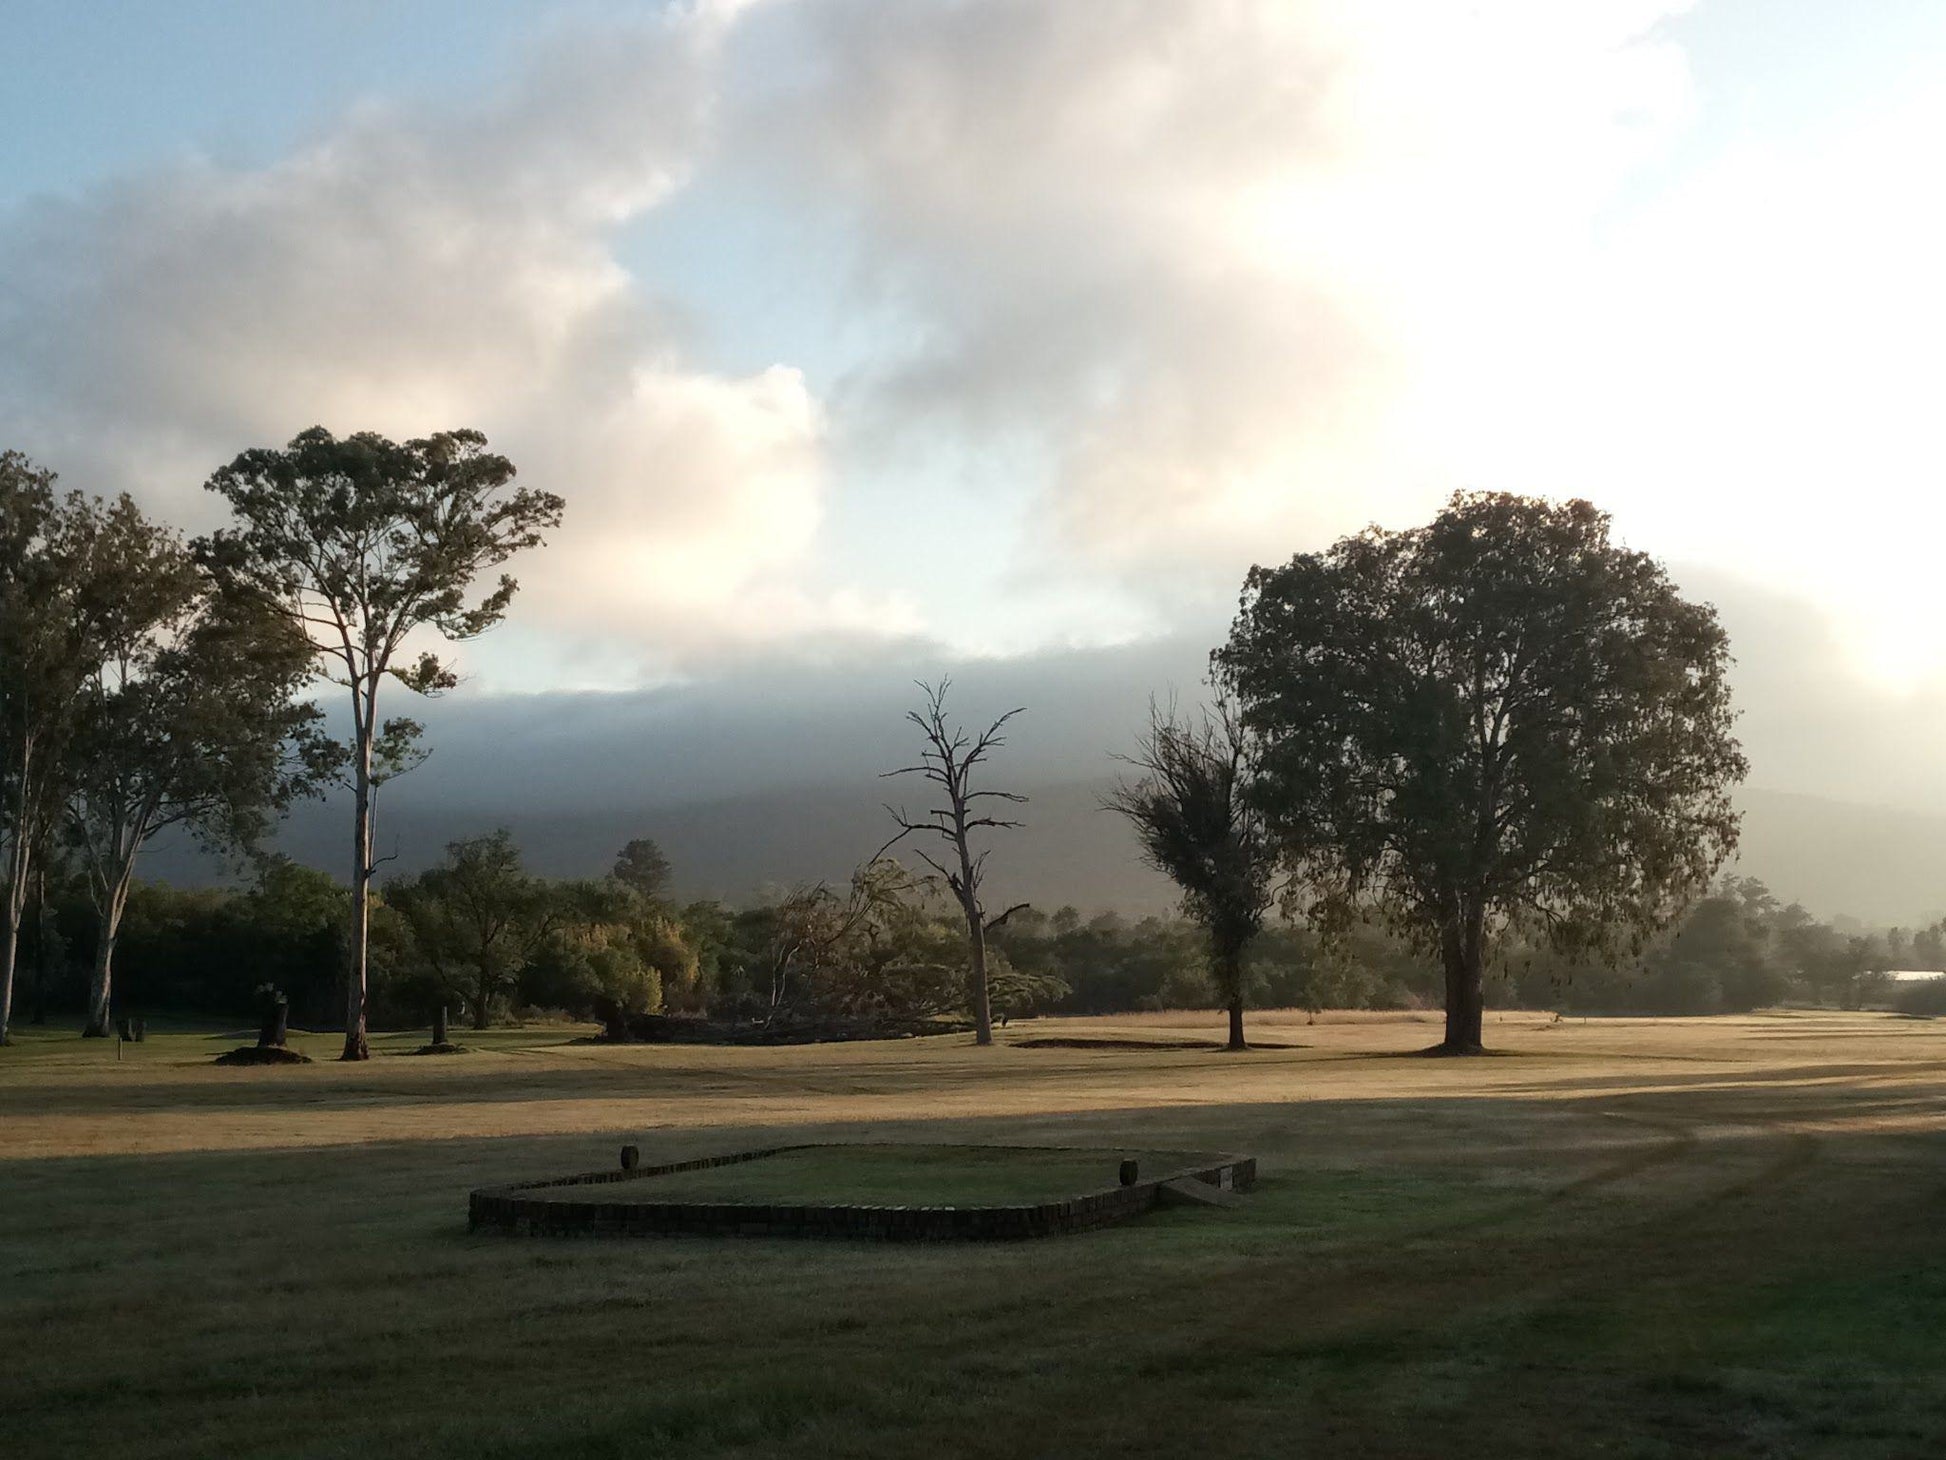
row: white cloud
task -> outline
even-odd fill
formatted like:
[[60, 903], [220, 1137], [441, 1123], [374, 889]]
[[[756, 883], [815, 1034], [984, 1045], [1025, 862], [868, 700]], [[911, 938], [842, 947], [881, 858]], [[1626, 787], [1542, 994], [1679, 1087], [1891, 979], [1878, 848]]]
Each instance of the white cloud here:
[[1285, 0], [921, 3], [833, 0], [811, 12], [823, 79], [784, 101], [786, 122], [746, 134], [787, 152], [787, 170], [854, 210], [873, 286], [920, 322], [918, 349], [879, 373], [881, 410], [902, 423], [916, 410], [970, 431], [1038, 431], [1054, 467], [1047, 512], [1065, 545], [1141, 577], [1194, 578], [1205, 564], [1230, 581], [1240, 558], [1283, 551], [1404, 506], [1415, 512], [1457, 484], [1420, 407], [1450, 383], [1459, 350], [1546, 291], [1565, 243], [1583, 250], [1592, 221], [1625, 176], [1679, 132], [1692, 104], [1683, 58], [1654, 29], [1680, 3], [1292, 4]]
[[[1928, 437], [1946, 315], [1937, 267], [1946, 219], [1918, 178], [1946, 118], [1924, 97], [1821, 141], [1749, 139], [1685, 173], [1665, 163], [1707, 97], [1666, 25], [1685, 0], [810, 0], [754, 6], [717, 0], [641, 24], [560, 26], [508, 83], [469, 107], [368, 106], [274, 167], [240, 172], [191, 161], [0, 219], [0, 433], [91, 487], [128, 486], [195, 527], [209, 520], [201, 479], [241, 446], [277, 441], [312, 423], [404, 433], [471, 423], [571, 505], [557, 545], [519, 567], [528, 591], [488, 661], [496, 681], [632, 678], [784, 639], [901, 637], [932, 627], [963, 645], [1099, 639], [1210, 613], [1250, 559], [1275, 559], [1371, 520], [1414, 521], [1457, 485], [1587, 493], [1615, 510], [1632, 540], [1668, 556], [1792, 582], [1840, 617], [1858, 658], [1946, 664], [1946, 630], [1926, 599], [1942, 449]], [[767, 234], [851, 239], [851, 258], [777, 258], [777, 276], [854, 299], [883, 350], [822, 398], [813, 359], [724, 374], [697, 365], [675, 307], [627, 269], [625, 228], [713, 173], [766, 184]], [[829, 507], [850, 490], [852, 540], [831, 554]], [[700, 294], [727, 309], [746, 251]], [[831, 580], [838, 556], [874, 582], [870, 592]]]
[[533, 482], [569, 498], [567, 521], [549, 549], [518, 566], [532, 593], [517, 611], [580, 641], [620, 641], [638, 672], [753, 631], [752, 604], [787, 605], [763, 630], [807, 633], [832, 622], [869, 630], [872, 614], [842, 595], [829, 601], [798, 585], [829, 490], [820, 406], [787, 366], [732, 379], [687, 364], [664, 312], [615, 259], [614, 229], [669, 197], [707, 153], [722, 32], [742, 4], [699, 4], [638, 26], [559, 30], [512, 83], [462, 111], [366, 106], [316, 143], [262, 171], [230, 171], [197, 161], [32, 206], [0, 226], [0, 438], [43, 457], [74, 485], [131, 491], [190, 527], [209, 526], [217, 505], [199, 489], [209, 471], [245, 446], [276, 443], [313, 423], [399, 435], [477, 425]]

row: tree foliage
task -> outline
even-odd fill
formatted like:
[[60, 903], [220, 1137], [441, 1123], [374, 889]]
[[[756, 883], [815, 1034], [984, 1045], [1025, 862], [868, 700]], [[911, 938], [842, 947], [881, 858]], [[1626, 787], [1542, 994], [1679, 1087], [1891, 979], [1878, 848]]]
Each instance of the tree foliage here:
[[20, 929], [34, 856], [48, 841], [65, 799], [72, 747], [87, 688], [130, 625], [166, 611], [180, 580], [158, 557], [159, 537], [125, 496], [108, 505], [78, 493], [56, 494], [54, 474], [12, 451], [0, 452], [0, 787], [5, 791], [0, 826], [6, 856], [0, 872], [0, 1044], [7, 1040]]
[[1275, 858], [1261, 810], [1251, 795], [1251, 770], [1245, 734], [1233, 705], [1223, 702], [1193, 721], [1151, 705], [1149, 727], [1130, 762], [1138, 775], [1110, 792], [1105, 804], [1129, 820], [1146, 859], [1181, 888], [1184, 913], [1205, 930], [1211, 967], [1230, 1014], [1229, 1047], [1243, 1049], [1244, 956], [1270, 905]]
[[1634, 951], [1703, 892], [1736, 843], [1737, 819], [1728, 795], [1747, 767], [1731, 731], [1727, 640], [1711, 607], [1685, 601], [1654, 559], [1611, 542], [1609, 518], [1584, 501], [1557, 503], [1497, 494], [1458, 494], [1430, 525], [1402, 532], [1371, 529], [1277, 568], [1251, 570], [1229, 642], [1212, 657], [1261, 750], [1257, 796], [1307, 914], [1331, 931], [1371, 914], [1440, 957], [1447, 984], [1446, 1051], [1478, 1050], [1483, 972], [1493, 934], [1514, 927], [1569, 955], [1616, 958]]
[[669, 991], [680, 1001], [696, 982], [697, 957], [680, 924], [636, 889], [615, 878], [551, 880], [529, 874], [510, 833], [504, 829], [450, 844], [441, 864], [387, 885], [384, 902], [400, 916], [408, 935], [402, 958], [425, 992], [414, 1002], [462, 1006], [481, 1030], [516, 1004], [554, 1008], [585, 1017], [656, 1012]]
[[653, 839], [637, 838], [629, 841], [618, 854], [611, 873], [612, 877], [635, 890], [642, 898], [653, 901], [660, 898], [668, 886], [672, 872], [671, 864]]
[[102, 655], [84, 684], [65, 766], [66, 828], [87, 872], [98, 918], [93, 986], [85, 1034], [107, 1034], [115, 941], [138, 856], [150, 840], [171, 826], [185, 827], [206, 847], [224, 854], [252, 847], [293, 796], [316, 789], [321, 762], [315, 750], [317, 707], [294, 699], [308, 667], [309, 647], [279, 619], [213, 590], [175, 534], [149, 521], [124, 497], [102, 514], [102, 566], [121, 586], [114, 612], [106, 616]]

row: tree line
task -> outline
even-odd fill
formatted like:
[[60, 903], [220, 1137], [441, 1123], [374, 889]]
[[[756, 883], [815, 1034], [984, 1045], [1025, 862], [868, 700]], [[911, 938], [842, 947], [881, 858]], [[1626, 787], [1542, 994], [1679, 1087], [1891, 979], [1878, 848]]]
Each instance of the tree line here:
[[[518, 585], [498, 568], [561, 521], [561, 497], [514, 485], [514, 466], [464, 429], [406, 442], [311, 429], [281, 448], [245, 451], [206, 483], [229, 507], [230, 524], [189, 544], [130, 503], [56, 494], [52, 475], [13, 452], [0, 457], [0, 885], [0, 1038], [5, 1038], [29, 890], [58, 849], [79, 855], [95, 916], [89, 1029], [104, 1026], [137, 854], [166, 825], [183, 825], [218, 851], [258, 856], [260, 835], [293, 798], [342, 785], [353, 808], [344, 938], [344, 1059], [366, 1058], [372, 959], [391, 940], [414, 951], [392, 962], [482, 1019], [524, 978], [578, 989], [621, 1017], [656, 1004], [683, 1010], [703, 987], [743, 1018], [777, 1020], [797, 1002], [883, 1019], [961, 1010], [988, 1044], [996, 1009], [1055, 999], [1065, 975], [1004, 956], [1032, 909], [986, 907], [986, 859], [1026, 798], [987, 779], [1017, 708], [975, 734], [948, 718], [945, 683], [922, 687], [918, 760], [885, 774], [925, 785], [926, 805], [888, 807], [895, 832], [843, 887], [809, 887], [694, 936], [630, 876], [545, 886], [528, 877], [504, 834], [453, 844], [443, 865], [377, 894], [374, 818], [381, 787], [423, 759], [418, 723], [383, 711], [383, 686], [434, 696], [458, 682], [436, 645], [477, 636], [504, 618]], [[1737, 844], [1730, 791], [1745, 772], [1727, 687], [1728, 643], [1712, 607], [1684, 600], [1655, 559], [1614, 542], [1609, 519], [1588, 503], [1462, 492], [1425, 527], [1366, 531], [1248, 575], [1232, 633], [1211, 655], [1212, 707], [1187, 715], [1158, 708], [1107, 808], [1128, 818], [1148, 859], [1175, 880], [1238, 1048], [1273, 909], [1315, 943], [1321, 970], [1378, 934], [1438, 968], [1447, 1026], [1438, 1053], [1479, 1053], [1488, 980], [1510, 965], [1610, 969], [1632, 966], [1693, 914]], [[349, 733], [328, 737], [308, 688], [338, 696]]]
[[[606, 877], [548, 879], [527, 872], [512, 836], [502, 830], [452, 843], [435, 867], [383, 880], [372, 905], [371, 1016], [379, 1027], [425, 1027], [443, 1010], [475, 1028], [518, 1018], [592, 1019], [625, 1029], [635, 1015], [686, 1016], [778, 1032], [882, 1032], [970, 1018], [962, 950], [966, 927], [955, 899], [884, 860], [847, 883], [784, 889], [741, 906], [671, 896], [669, 863], [651, 839], [631, 841]], [[1205, 928], [1188, 918], [1023, 907], [989, 936], [990, 1003], [998, 1019], [1228, 1007], [1233, 983], [1251, 1008], [1414, 1010], [1440, 1007], [1444, 973], [1409, 943], [1372, 924], [1336, 940], [1278, 917], [1267, 919], [1236, 974], [1212, 960]], [[1659, 1015], [1737, 1013], [1788, 1002], [1843, 1007], [1919, 1006], [1938, 990], [1889, 982], [1891, 969], [1946, 969], [1946, 920], [1918, 929], [1869, 930], [1821, 921], [1749, 878], [1727, 878], [1628, 964], [1572, 963], [1533, 945], [1509, 944], [1487, 972], [1488, 1007], [1577, 1013]], [[242, 1019], [270, 987], [284, 994], [299, 1025], [327, 1027], [338, 1017], [346, 959], [349, 892], [341, 880], [280, 858], [267, 858], [243, 887], [191, 889], [133, 882], [118, 939], [120, 1003], [125, 1010]], [[77, 862], [57, 858], [44, 894], [30, 901], [22, 942], [24, 1003], [35, 1023], [86, 1012], [97, 914]]]
[[[221, 855], [256, 856], [263, 833], [293, 798], [342, 784], [354, 798], [344, 1022], [346, 1059], [364, 1058], [375, 791], [421, 759], [417, 722], [380, 713], [380, 687], [391, 681], [418, 695], [438, 694], [458, 681], [431, 643], [474, 637], [502, 619], [517, 588], [510, 575], [475, 596], [472, 584], [558, 525], [563, 502], [553, 494], [513, 486], [514, 467], [471, 430], [396, 443], [370, 432], [341, 439], [314, 427], [280, 449], [246, 450], [205, 483], [229, 507], [229, 524], [192, 542], [143, 514], [127, 495], [109, 501], [56, 489], [56, 475], [15, 451], [0, 453], [0, 791], [0, 1044], [9, 1039], [22, 921], [36, 870], [64, 848], [80, 853], [95, 917], [88, 1034], [104, 1034], [113, 995], [113, 959], [140, 851], [167, 826], [180, 825]], [[330, 685], [347, 694], [349, 735], [325, 735], [322, 709], [302, 692]]]

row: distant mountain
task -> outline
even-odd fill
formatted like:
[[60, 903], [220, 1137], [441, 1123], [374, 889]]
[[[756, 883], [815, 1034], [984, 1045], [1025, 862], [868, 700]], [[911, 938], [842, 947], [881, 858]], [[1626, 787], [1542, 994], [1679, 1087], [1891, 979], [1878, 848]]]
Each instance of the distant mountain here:
[[[642, 804], [576, 812], [516, 811], [506, 815], [404, 801], [383, 815], [378, 841], [381, 855], [394, 846], [419, 849], [396, 864], [409, 870], [432, 859], [446, 842], [504, 826], [513, 831], [532, 869], [554, 876], [589, 875], [605, 871], [627, 839], [653, 836], [673, 863], [677, 895], [744, 901], [769, 889], [805, 881], [844, 879], [895, 831], [874, 790], [826, 787], [776, 790], [676, 804]], [[1024, 899], [1051, 909], [1069, 903], [1090, 911], [1163, 912], [1176, 904], [1171, 884], [1143, 864], [1121, 818], [1097, 808], [1110, 780], [1025, 787], [1030, 803], [1017, 809], [1023, 828], [990, 834], [989, 901], [997, 906]], [[349, 842], [348, 819], [314, 805], [298, 811], [279, 838], [280, 849], [302, 861], [338, 872], [340, 842]], [[204, 881], [210, 873], [179, 854], [157, 858], [150, 874]]]
[[[633, 836], [652, 835], [672, 860], [679, 894], [745, 900], [771, 887], [818, 879], [840, 879], [884, 842], [893, 829], [871, 785], [767, 790], [686, 802], [624, 801], [600, 810], [510, 812], [407, 800], [386, 809], [380, 826], [379, 847], [411, 849], [396, 866], [409, 870], [434, 858], [445, 842], [506, 825], [514, 832], [534, 869], [554, 876], [603, 872], [621, 845]], [[1800, 901], [1821, 917], [1851, 916], [1871, 925], [1919, 926], [1946, 912], [1946, 815], [1870, 806], [1758, 789], [1743, 792], [1744, 832], [1735, 873], [1762, 878], [1781, 899]], [[991, 900], [1141, 913], [1169, 911], [1176, 903], [1170, 884], [1142, 863], [1125, 823], [1097, 807], [1112, 779], [1023, 786], [1030, 795], [1022, 829], [992, 835]], [[348, 831], [341, 808], [313, 806], [298, 812], [280, 839], [282, 849], [304, 861], [338, 872]], [[192, 881], [209, 880], [212, 870], [179, 851], [152, 859], [148, 874]]]
[[1799, 901], [1823, 918], [1848, 915], [1874, 926], [1922, 926], [1946, 912], [1946, 814], [1852, 803], [1781, 792], [1748, 789], [1738, 798], [1745, 817], [1736, 873], [1762, 879], [1781, 899]]
[[[445, 842], [507, 825], [538, 870], [558, 875], [600, 872], [628, 838], [654, 836], [673, 862], [680, 892], [743, 899], [766, 885], [843, 877], [890, 834], [883, 800], [919, 805], [917, 783], [881, 779], [880, 771], [910, 762], [914, 735], [903, 716], [917, 698], [912, 680], [953, 674], [952, 714], [976, 728], [1012, 706], [1027, 706], [992, 765], [993, 784], [1029, 793], [1025, 829], [994, 838], [993, 897], [1139, 912], [1174, 906], [1169, 885], [1142, 866], [1123, 822], [1095, 808], [1118, 769], [1112, 753], [1134, 748], [1153, 696], [1197, 704], [1208, 650], [1222, 626], [1207, 631], [1118, 647], [938, 664], [927, 650], [847, 661], [753, 661], [696, 685], [601, 693], [397, 700], [427, 722], [431, 760], [381, 795], [377, 835], [380, 852], [400, 855], [385, 871], [410, 871], [437, 858]], [[1753, 685], [1747, 739], [1764, 775], [1857, 797], [1847, 800], [1758, 789], [1741, 794], [1746, 819], [1740, 870], [1828, 918], [1848, 914], [1875, 924], [1924, 924], [1946, 909], [1946, 814], [1865, 803], [1891, 784], [1946, 806], [1946, 784], [1934, 785], [1912, 747], [1931, 743], [1916, 706], [1897, 710], [1857, 692], [1808, 694], [1802, 663], [1766, 644], [1797, 645], [1798, 638], [1760, 632], [1760, 618], [1739, 641]], [[343, 797], [299, 808], [279, 838], [289, 854], [342, 875], [351, 832]], [[215, 869], [183, 851], [151, 858], [146, 875], [209, 881]], [[1828, 724], [1804, 719], [1836, 706], [1846, 717]]]

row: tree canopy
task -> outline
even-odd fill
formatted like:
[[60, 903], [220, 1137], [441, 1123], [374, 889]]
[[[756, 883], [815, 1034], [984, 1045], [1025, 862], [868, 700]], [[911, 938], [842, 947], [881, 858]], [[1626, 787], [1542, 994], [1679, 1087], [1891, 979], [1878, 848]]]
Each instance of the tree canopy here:
[[1274, 854], [1261, 811], [1251, 795], [1251, 767], [1245, 735], [1233, 705], [1226, 702], [1195, 720], [1151, 706], [1149, 728], [1130, 763], [1138, 774], [1111, 792], [1105, 804], [1129, 819], [1146, 859], [1181, 887], [1184, 912], [1205, 930], [1213, 975], [1229, 1009], [1229, 1047], [1243, 1049], [1244, 952], [1259, 930], [1271, 900]]
[[630, 840], [617, 855], [611, 874], [617, 880], [631, 887], [645, 899], [656, 900], [666, 891], [672, 874], [671, 864], [653, 839], [636, 838]]
[[101, 655], [83, 686], [65, 766], [66, 831], [80, 853], [98, 913], [94, 980], [85, 1034], [105, 1036], [108, 1026], [114, 946], [138, 856], [150, 840], [169, 826], [184, 826], [207, 848], [226, 853], [253, 845], [293, 796], [316, 789], [320, 765], [303, 753], [314, 744], [318, 707], [295, 699], [308, 667], [309, 645], [278, 618], [214, 590], [173, 531], [149, 521], [124, 497], [102, 514], [99, 557], [120, 587], [114, 614], [106, 616]]
[[1257, 799], [1292, 879], [1292, 896], [1327, 931], [1372, 914], [1439, 956], [1446, 976], [1446, 1052], [1480, 1049], [1483, 970], [1493, 934], [1514, 925], [1572, 957], [1632, 953], [1704, 891], [1735, 846], [1738, 822], [1729, 794], [1747, 766], [1732, 732], [1727, 639], [1711, 606], [1685, 601], [1656, 560], [1612, 542], [1609, 517], [1585, 501], [1552, 502], [1501, 494], [1458, 494], [1430, 525], [1403, 531], [1368, 530], [1278, 567], [1251, 570], [1229, 641], [1212, 656], [1217, 677], [1238, 698], [1244, 726], [1260, 745]]

